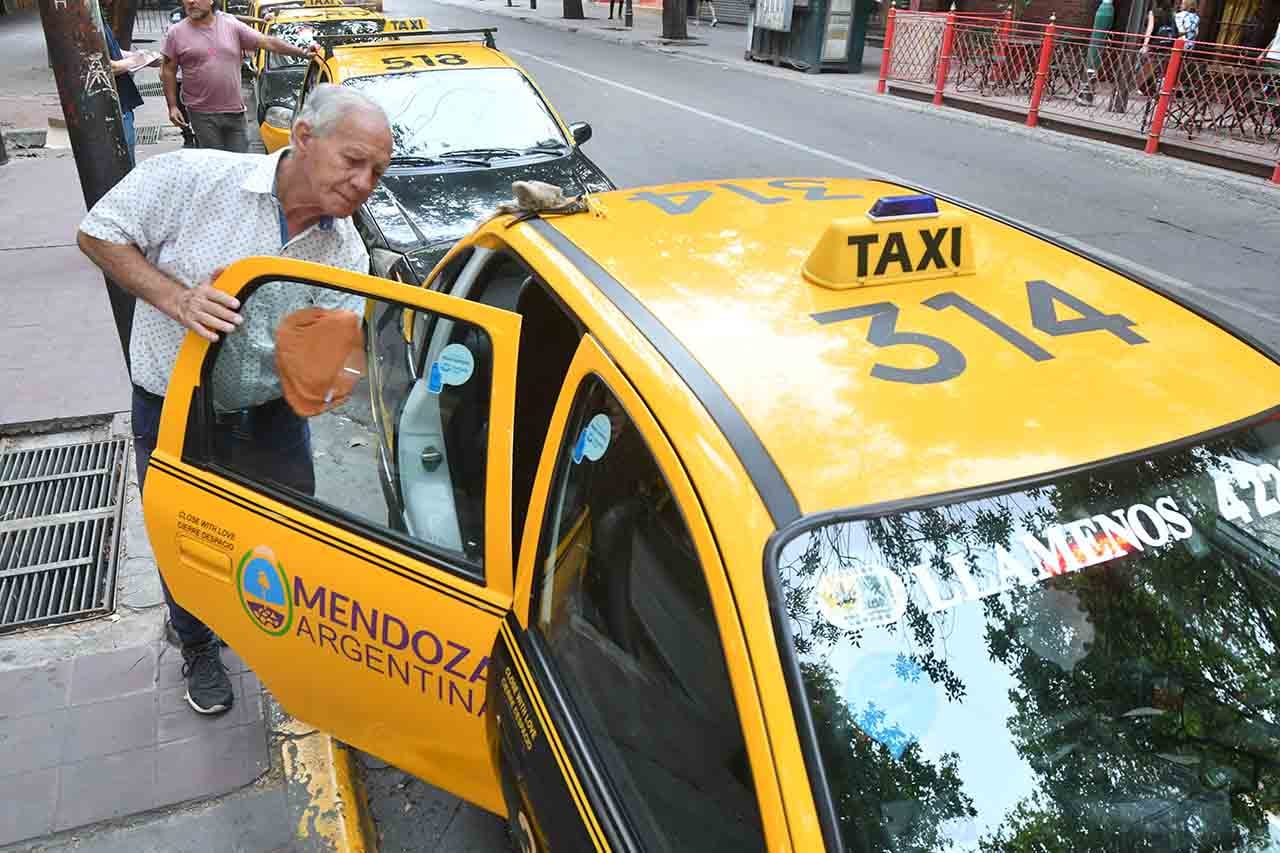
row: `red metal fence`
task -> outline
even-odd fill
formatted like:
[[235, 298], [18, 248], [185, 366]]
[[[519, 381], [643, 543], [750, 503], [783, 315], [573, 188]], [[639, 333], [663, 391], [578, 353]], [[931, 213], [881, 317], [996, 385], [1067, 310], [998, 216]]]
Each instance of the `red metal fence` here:
[[889, 10], [878, 92], [891, 83], [932, 95], [935, 105], [951, 96], [1022, 114], [1030, 127], [1047, 117], [1086, 128], [1103, 128], [1142, 140], [1147, 154], [1157, 153], [1162, 143], [1177, 143], [1253, 162], [1274, 164], [1273, 181], [1280, 184], [1280, 63], [1267, 63], [1259, 50], [1217, 44], [1153, 39], [1144, 48], [1142, 35], [1016, 21], [1007, 15], [996, 18], [966, 14], [908, 12]]

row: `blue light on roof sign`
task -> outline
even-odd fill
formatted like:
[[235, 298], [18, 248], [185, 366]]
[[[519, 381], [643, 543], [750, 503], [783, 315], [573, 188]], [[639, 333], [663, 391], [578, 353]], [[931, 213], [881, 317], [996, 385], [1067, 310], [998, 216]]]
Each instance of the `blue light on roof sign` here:
[[939, 215], [939, 211], [936, 198], [926, 194], [915, 194], [913, 195], [891, 196], [879, 198], [868, 213], [868, 217], [874, 220], [917, 218]]

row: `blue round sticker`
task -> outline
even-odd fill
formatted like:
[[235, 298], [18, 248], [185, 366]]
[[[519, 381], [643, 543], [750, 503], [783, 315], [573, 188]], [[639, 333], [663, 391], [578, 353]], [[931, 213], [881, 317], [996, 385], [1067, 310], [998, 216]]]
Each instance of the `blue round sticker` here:
[[573, 460], [575, 464], [580, 463], [584, 457], [593, 462], [598, 461], [602, 458], [610, 443], [612, 432], [612, 427], [607, 415], [603, 413], [598, 413], [584, 426], [573, 449]]
[[471, 377], [474, 371], [474, 356], [466, 346], [460, 343], [451, 343], [444, 348], [437, 359], [430, 367], [428, 375], [428, 390], [434, 394], [440, 393], [445, 385], [458, 386], [465, 384]]

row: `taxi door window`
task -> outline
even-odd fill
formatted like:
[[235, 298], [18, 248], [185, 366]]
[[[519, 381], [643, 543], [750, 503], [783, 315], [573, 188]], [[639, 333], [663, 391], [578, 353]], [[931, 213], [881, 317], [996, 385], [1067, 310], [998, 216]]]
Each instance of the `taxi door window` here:
[[513, 544], [520, 542], [536, 471], [557, 399], [582, 334], [583, 325], [552, 293], [551, 289], [517, 256], [508, 252], [477, 254], [475, 259], [484, 266], [471, 276], [461, 275], [465, 258], [461, 255], [443, 270], [431, 287], [520, 315], [522, 324], [517, 370], [513, 444], [512, 493]]
[[646, 848], [652, 850], [763, 850], [764, 844], [751, 772], [709, 594], [691, 536], [673, 494], [638, 429], [603, 382], [591, 376], [578, 388], [541, 532], [530, 622], [547, 646], [586, 735], [606, 769], [619, 802]]
[[244, 324], [211, 349], [204, 368], [204, 406], [194, 406], [187, 445], [196, 464], [204, 464], [278, 499], [413, 551], [424, 550], [444, 568], [482, 579], [484, 495], [491, 382], [491, 343], [485, 330], [455, 318], [438, 317], [439, 341], [423, 377], [409, 374], [402, 323], [406, 307], [302, 281], [270, 281], [242, 297]]

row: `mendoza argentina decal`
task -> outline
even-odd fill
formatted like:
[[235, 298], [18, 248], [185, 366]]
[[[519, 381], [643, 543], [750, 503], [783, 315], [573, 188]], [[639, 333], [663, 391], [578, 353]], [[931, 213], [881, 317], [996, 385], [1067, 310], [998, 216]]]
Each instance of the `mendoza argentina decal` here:
[[293, 606], [287, 576], [270, 548], [260, 544], [243, 555], [237, 568], [236, 585], [242, 605], [250, 618], [259, 629], [272, 636], [282, 636], [290, 629], [294, 617]]
[[366, 669], [397, 685], [429, 697], [463, 714], [483, 716], [489, 657], [465, 645], [377, 606], [370, 606], [355, 597], [295, 575], [290, 578], [270, 547], [260, 545], [243, 554], [236, 573], [236, 586], [246, 613], [259, 629], [272, 636], [290, 635], [313, 644], [317, 650], [343, 659], [349, 665]]

